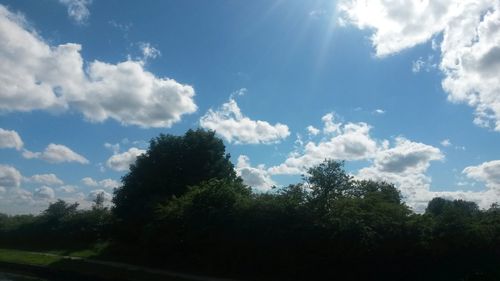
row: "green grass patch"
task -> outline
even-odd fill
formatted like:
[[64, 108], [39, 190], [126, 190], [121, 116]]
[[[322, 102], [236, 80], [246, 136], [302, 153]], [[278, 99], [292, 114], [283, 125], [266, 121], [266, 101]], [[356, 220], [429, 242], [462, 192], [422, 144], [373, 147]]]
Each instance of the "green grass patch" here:
[[62, 257], [51, 255], [46, 255], [42, 253], [36, 253], [25, 251], [6, 249], [0, 249], [0, 261], [5, 262], [25, 264], [41, 266], [48, 266], [62, 260]]
[[67, 251], [55, 250], [48, 252], [40, 253], [20, 250], [6, 249], [0, 249], [0, 262], [46, 268], [50, 270], [59, 270], [62, 272], [68, 272], [80, 275], [79, 281], [83, 275], [86, 278], [96, 277], [100, 280], [115, 280], [138, 281], [148, 280], [149, 281], [185, 281], [189, 279], [170, 276], [153, 271], [149, 272], [131, 265], [123, 264], [119, 266], [97, 261], [65, 258], [65, 256], [82, 257], [84, 258], [96, 254], [96, 250], [92, 249], [73, 251]]

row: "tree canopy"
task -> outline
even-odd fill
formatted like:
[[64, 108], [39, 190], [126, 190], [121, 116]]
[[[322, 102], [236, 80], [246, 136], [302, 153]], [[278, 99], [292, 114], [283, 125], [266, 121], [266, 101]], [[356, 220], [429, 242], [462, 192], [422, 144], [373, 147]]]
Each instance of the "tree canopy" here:
[[371, 280], [374, 275], [383, 280], [499, 280], [497, 266], [500, 261], [500, 207], [495, 204], [483, 211], [475, 202], [437, 198], [431, 200], [423, 214], [413, 212], [405, 203], [398, 189], [392, 183], [356, 179], [344, 169], [344, 162], [327, 160], [309, 169], [301, 182], [282, 187], [277, 187], [268, 192], [253, 192], [237, 175], [222, 142], [213, 131], [191, 130], [182, 136], [162, 135], [153, 139], [147, 152], [138, 158], [123, 179], [123, 186], [117, 189], [114, 195], [112, 211], [107, 208], [102, 194], [95, 199], [91, 209], [79, 210], [78, 205], [59, 200], [51, 203], [45, 211], [35, 216], [9, 216], [0, 214], [0, 246], [35, 247], [39, 244], [54, 248], [109, 242], [108, 252], [113, 257], [125, 257], [143, 263], [190, 271], [203, 271], [214, 274], [234, 275], [257, 280]]
[[130, 172], [122, 178], [123, 185], [115, 191], [113, 201], [114, 205], [113, 212], [114, 216], [125, 225], [127, 229], [139, 229], [144, 225], [153, 220], [155, 211], [159, 205], [182, 195], [188, 191], [189, 187], [211, 179], [224, 179], [230, 181], [241, 181], [236, 175], [233, 165], [230, 161], [230, 155], [226, 153], [223, 141], [215, 136], [215, 132], [199, 129], [187, 131], [183, 136], [161, 135], [151, 140], [149, 148], [145, 154], [138, 157], [136, 162], [130, 166]]

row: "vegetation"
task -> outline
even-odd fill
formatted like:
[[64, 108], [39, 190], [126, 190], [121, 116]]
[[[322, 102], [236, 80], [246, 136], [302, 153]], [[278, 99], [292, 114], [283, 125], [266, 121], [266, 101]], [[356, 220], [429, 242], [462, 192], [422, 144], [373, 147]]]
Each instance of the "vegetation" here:
[[89, 247], [97, 243], [109, 243], [104, 254], [109, 257], [161, 267], [256, 279], [314, 280], [314, 278], [339, 278], [343, 280], [375, 279], [382, 280], [497, 280], [500, 276], [500, 269], [496, 266], [500, 260], [500, 206], [494, 205], [483, 211], [473, 202], [435, 198], [429, 204], [424, 214], [416, 214], [404, 203], [398, 190], [391, 183], [355, 180], [347, 174], [341, 162], [328, 160], [309, 169], [302, 182], [265, 193], [255, 193], [237, 177], [223, 144], [211, 131], [190, 130], [183, 136], [162, 135], [152, 140], [148, 152], [140, 157], [123, 178], [123, 186], [116, 190], [111, 211], [104, 207], [98, 198], [91, 210], [78, 210], [77, 205], [59, 201], [53, 203], [39, 216], [0, 216], [0, 245], [4, 247], [31, 247], [66, 248], [78, 246]]

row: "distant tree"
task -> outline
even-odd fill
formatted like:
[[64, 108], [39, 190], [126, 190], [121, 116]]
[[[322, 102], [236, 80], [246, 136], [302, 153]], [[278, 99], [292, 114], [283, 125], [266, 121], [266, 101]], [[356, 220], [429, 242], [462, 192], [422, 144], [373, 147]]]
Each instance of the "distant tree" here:
[[344, 167], [344, 161], [325, 160], [324, 162], [316, 166], [309, 168], [306, 175], [303, 177], [307, 185], [312, 189], [311, 198], [312, 206], [318, 214], [320, 216], [329, 212], [333, 201], [343, 196], [352, 189], [352, 177], [345, 172]]
[[162, 204], [174, 198], [179, 197], [188, 191], [188, 186], [193, 186], [213, 178], [231, 181], [241, 181], [236, 175], [233, 164], [229, 161], [230, 155], [225, 153], [225, 147], [222, 140], [215, 136], [215, 132], [199, 129], [187, 131], [184, 136], [162, 135], [151, 140], [149, 150], [143, 155], [138, 157], [137, 161], [130, 168], [130, 172], [122, 178], [123, 185], [115, 191], [113, 200], [114, 206], [112, 210], [119, 226], [125, 229], [129, 233], [140, 230], [144, 225], [153, 220], [156, 208]]
[[105, 196], [104, 192], [101, 192], [97, 194], [95, 199], [93, 201], [92, 209], [95, 210], [101, 210], [107, 208], [104, 206], [105, 200]]
[[430, 214], [436, 216], [438, 216], [442, 214], [447, 206], [450, 204], [450, 201], [440, 197], [436, 197], [429, 201], [428, 205], [425, 211], [426, 214]]
[[435, 216], [454, 216], [464, 218], [472, 216], [479, 213], [479, 209], [478, 205], [474, 202], [462, 200], [453, 200], [453, 201], [438, 197], [436, 197], [429, 201], [426, 211], [427, 214], [431, 214]]
[[352, 181], [352, 177], [345, 172], [344, 167], [344, 161], [325, 160], [324, 162], [316, 166], [312, 167], [307, 171], [308, 175], [304, 176], [305, 181], [309, 184], [313, 191], [312, 192], [314, 196], [321, 197], [329, 197], [333, 199], [338, 197], [344, 195], [346, 191], [350, 189]]
[[387, 203], [402, 204], [402, 199], [400, 191], [392, 184], [385, 182], [381, 182], [369, 180], [363, 180], [354, 182], [352, 190], [348, 190], [346, 193], [352, 197], [356, 197], [370, 199], [376, 199]]
[[66, 202], [60, 199], [55, 202], [50, 204], [47, 209], [43, 211], [41, 218], [45, 221], [45, 223], [54, 227], [61, 223], [62, 220], [77, 213], [77, 211], [79, 204], [75, 203], [71, 204]]

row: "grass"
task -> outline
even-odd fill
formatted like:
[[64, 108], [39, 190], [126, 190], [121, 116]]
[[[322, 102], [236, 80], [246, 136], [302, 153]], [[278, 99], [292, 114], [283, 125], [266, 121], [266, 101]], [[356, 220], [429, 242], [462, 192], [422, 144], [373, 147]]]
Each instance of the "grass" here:
[[[72, 273], [81, 277], [77, 280], [86, 280], [98, 278], [100, 280], [120, 280], [141, 281], [145, 280], [152, 281], [165, 281], [194, 280], [189, 278], [174, 276], [138, 268], [131, 265], [123, 264], [117, 266], [104, 262], [97, 262], [97, 260], [86, 259], [97, 254], [100, 249], [89, 249], [74, 251], [68, 251], [54, 250], [41, 253], [11, 249], [0, 249], [0, 266], [2, 262], [10, 264], [26, 265], [28, 271], [30, 266], [34, 266], [38, 268], [44, 268], [51, 271], [55, 270], [65, 274]], [[66, 256], [78, 257], [83, 259], [70, 259]]]
[[41, 266], [49, 266], [62, 260], [62, 257], [58, 256], [50, 255], [45, 255], [42, 253], [37, 253], [17, 250], [5, 249], [0, 249], [0, 261], [3, 262], [15, 263], [32, 265]]

